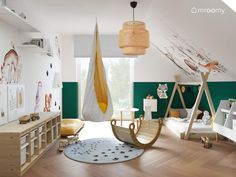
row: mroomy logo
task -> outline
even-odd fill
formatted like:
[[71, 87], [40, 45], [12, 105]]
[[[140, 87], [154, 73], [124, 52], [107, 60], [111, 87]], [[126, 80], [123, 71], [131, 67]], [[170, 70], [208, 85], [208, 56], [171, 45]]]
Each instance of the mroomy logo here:
[[223, 15], [225, 11], [225, 9], [219, 8], [200, 8], [192, 7], [191, 9], [191, 13], [194, 14], [200, 14], [198, 13], [207, 14], [218, 14]]

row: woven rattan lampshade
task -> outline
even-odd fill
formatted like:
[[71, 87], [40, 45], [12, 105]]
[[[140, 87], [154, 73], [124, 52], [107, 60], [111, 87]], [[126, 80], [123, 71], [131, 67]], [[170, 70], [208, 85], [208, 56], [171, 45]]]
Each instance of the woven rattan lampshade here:
[[141, 55], [145, 54], [145, 49], [149, 47], [149, 33], [145, 28], [145, 23], [140, 21], [128, 21], [123, 24], [123, 28], [119, 33], [119, 47], [122, 48], [123, 53], [127, 55]]
[[123, 53], [126, 55], [141, 55], [145, 54], [145, 49], [149, 47], [149, 33], [145, 28], [145, 23], [140, 21], [135, 21], [134, 14], [134, 9], [136, 8], [137, 4], [137, 2], [135, 1], [131, 1], [130, 4], [133, 10], [133, 21], [128, 21], [123, 24], [123, 29], [120, 30], [119, 35], [119, 47], [122, 48]]

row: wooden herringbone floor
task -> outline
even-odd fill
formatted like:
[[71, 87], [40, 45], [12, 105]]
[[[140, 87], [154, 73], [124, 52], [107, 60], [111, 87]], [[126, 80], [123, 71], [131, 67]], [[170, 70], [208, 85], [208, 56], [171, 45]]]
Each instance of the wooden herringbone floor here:
[[[228, 142], [213, 142], [214, 144], [212, 149], [204, 149], [201, 143], [196, 141], [188, 141], [180, 140], [173, 135], [167, 128], [163, 127], [162, 134], [153, 147], [145, 151], [141, 157], [127, 162], [114, 164], [102, 165], [87, 164], [73, 161], [65, 157], [63, 153], [58, 155], [57, 150], [57, 144], [53, 147], [31, 168], [27, 171], [23, 177], [236, 177], [236, 144]], [[81, 132], [81, 139], [96, 137], [103, 137], [112, 136], [111, 130], [108, 123], [86, 123], [85, 127]]]

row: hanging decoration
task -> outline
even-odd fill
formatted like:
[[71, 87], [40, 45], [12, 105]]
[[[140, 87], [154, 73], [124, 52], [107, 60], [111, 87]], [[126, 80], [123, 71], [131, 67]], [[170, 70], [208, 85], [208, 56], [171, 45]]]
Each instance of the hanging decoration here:
[[125, 55], [141, 55], [145, 54], [145, 49], [149, 47], [149, 34], [148, 30], [145, 29], [145, 23], [141, 21], [135, 21], [134, 14], [134, 9], [136, 8], [137, 4], [137, 2], [136, 1], [132, 1], [130, 4], [133, 9], [133, 21], [128, 21], [123, 24], [123, 28], [119, 33], [119, 46], [122, 50]]
[[87, 82], [85, 92], [83, 107], [82, 113], [85, 120], [95, 121], [97, 122], [101, 121], [110, 120], [112, 116], [113, 112], [113, 107], [111, 98], [108, 86], [106, 80], [106, 76], [104, 67], [101, 56], [99, 40], [98, 28], [96, 23], [96, 25], [94, 35], [94, 39], [93, 46], [92, 55], [90, 59], [89, 69], [87, 78]]

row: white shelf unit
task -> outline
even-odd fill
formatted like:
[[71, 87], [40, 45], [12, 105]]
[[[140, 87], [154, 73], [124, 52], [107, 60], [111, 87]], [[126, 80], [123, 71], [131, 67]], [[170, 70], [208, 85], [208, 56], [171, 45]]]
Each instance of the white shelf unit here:
[[39, 30], [34, 27], [25, 20], [27, 19], [24, 19], [7, 7], [8, 6], [1, 5], [0, 8], [0, 19], [12, 26], [22, 31], [27, 32], [39, 32]]
[[231, 102], [228, 100], [221, 100], [220, 104], [215, 115], [213, 126], [213, 130], [222, 135], [236, 142], [236, 130], [233, 129], [233, 120], [236, 120], [236, 102]]
[[17, 47], [22, 50], [26, 50], [31, 53], [38, 53], [44, 55], [48, 55], [51, 53], [49, 52], [43, 48], [40, 47], [36, 45], [30, 44], [24, 44], [26, 45], [21, 44], [23, 45], [18, 45]]

